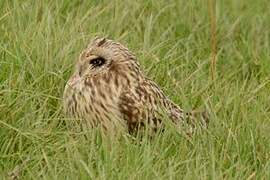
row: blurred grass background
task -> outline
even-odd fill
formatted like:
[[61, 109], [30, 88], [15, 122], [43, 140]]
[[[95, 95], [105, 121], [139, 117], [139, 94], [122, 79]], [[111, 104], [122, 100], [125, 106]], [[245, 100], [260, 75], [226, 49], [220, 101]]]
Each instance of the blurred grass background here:
[[[270, 4], [269, 0], [254, 1], [250, 0], [226, 1], [217, 1], [216, 8], [217, 30], [217, 60], [215, 81], [211, 80], [210, 70], [211, 52], [211, 35], [209, 11], [207, 1], [187, 0], [138, 0], [134, 1], [106, 0], [102, 1], [60, 0], [33, 1], [1, 0], [0, 5], [0, 179], [8, 178], [7, 174], [21, 165], [21, 179], [90, 179], [152, 179], [270, 179], [270, 95], [269, 91], [270, 85]], [[102, 139], [96, 130], [85, 130], [79, 133], [74, 133], [69, 126], [70, 119], [66, 119], [62, 113], [62, 94], [65, 83], [69, 77], [76, 59], [81, 51], [94, 36], [104, 36], [121, 42], [136, 54], [146, 74], [158, 83], [171, 98], [187, 111], [196, 108], [207, 108], [211, 114], [211, 121], [208, 131], [188, 139], [172, 128], [150, 140], [146, 138], [138, 140], [125, 136], [108, 147], [106, 140]]]

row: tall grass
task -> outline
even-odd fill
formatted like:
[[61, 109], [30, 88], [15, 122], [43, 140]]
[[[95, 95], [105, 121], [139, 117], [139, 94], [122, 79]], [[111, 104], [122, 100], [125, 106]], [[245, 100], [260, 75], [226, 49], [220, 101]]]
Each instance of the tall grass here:
[[216, 1], [214, 0], [208, 0], [208, 6], [211, 25], [211, 48], [212, 52], [211, 67], [211, 75], [213, 81], [215, 79], [216, 69], [217, 50], [217, 46], [216, 29]]
[[[209, 77], [209, 70], [211, 66], [211, 29], [207, 1], [187, 0], [150, 0], [122, 1], [118, 0], [102, 1], [72, 1], [62, 0], [58, 1], [2, 0], [0, 4], [0, 179], [8, 178], [8, 174], [19, 168], [21, 179], [178, 179], [270, 179], [270, 110], [269, 106], [270, 70], [270, 22], [269, 0], [254, 1], [250, 0], [226, 1], [216, 1], [216, 32], [217, 48], [216, 77], [213, 82]], [[138, 139], [126, 135], [115, 141], [109, 142], [96, 130], [87, 129], [82, 131], [74, 131], [70, 124], [73, 120], [65, 118], [62, 112], [62, 96], [64, 85], [81, 50], [86, 46], [90, 39], [96, 35], [109, 37], [125, 44], [136, 54], [145, 73], [163, 87], [166, 94], [185, 109], [206, 108], [211, 114], [209, 129], [189, 139], [170, 126], [164, 133], [158, 135], [150, 140], [145, 137]]]

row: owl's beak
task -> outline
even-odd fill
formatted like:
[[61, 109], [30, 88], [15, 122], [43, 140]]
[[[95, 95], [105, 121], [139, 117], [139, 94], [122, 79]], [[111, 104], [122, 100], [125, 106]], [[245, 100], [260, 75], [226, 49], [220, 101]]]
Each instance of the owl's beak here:
[[81, 77], [77, 74], [75, 74], [69, 79], [68, 84], [69, 86], [73, 86], [80, 82], [81, 81]]

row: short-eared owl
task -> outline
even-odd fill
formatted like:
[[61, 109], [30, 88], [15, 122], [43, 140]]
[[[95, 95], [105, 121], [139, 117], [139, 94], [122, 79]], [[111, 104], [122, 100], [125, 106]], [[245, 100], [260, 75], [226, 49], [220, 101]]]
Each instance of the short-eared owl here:
[[146, 77], [143, 73], [134, 54], [131, 53], [126, 47], [119, 43], [105, 38], [95, 38], [81, 54], [76, 65], [75, 71], [66, 85], [64, 93], [64, 107], [65, 111], [69, 116], [79, 118], [86, 120], [91, 126], [100, 125], [106, 130], [114, 126], [122, 125], [131, 132], [142, 126], [148, 126], [155, 129], [161, 125], [165, 115], [176, 124], [181, 124], [190, 118], [183, 111], [166, 96], [156, 83]]

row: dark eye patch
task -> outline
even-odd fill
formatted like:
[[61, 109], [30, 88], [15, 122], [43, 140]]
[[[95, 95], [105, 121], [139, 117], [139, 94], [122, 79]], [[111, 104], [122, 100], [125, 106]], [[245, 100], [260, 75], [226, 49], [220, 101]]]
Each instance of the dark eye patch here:
[[103, 65], [104, 64], [106, 60], [104, 58], [100, 57], [90, 60], [89, 64], [90, 63], [95, 69], [95, 67], [99, 67]]

